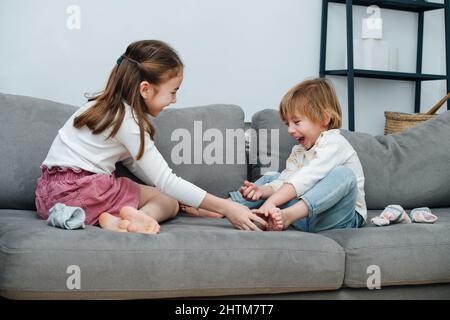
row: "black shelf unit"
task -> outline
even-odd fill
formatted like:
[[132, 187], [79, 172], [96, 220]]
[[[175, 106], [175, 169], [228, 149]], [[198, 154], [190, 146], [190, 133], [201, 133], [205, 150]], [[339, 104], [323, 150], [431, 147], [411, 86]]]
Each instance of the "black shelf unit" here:
[[[355, 128], [354, 105], [354, 78], [365, 78], [395, 80], [411, 81], [415, 82], [415, 113], [420, 112], [421, 87], [421, 81], [442, 80], [446, 80], [447, 92], [450, 92], [450, 0], [445, 0], [444, 4], [438, 3], [426, 2], [422, 0], [322, 0], [322, 15], [321, 38], [320, 61], [320, 76], [325, 77], [326, 75], [341, 76], [347, 76], [348, 104], [348, 112], [349, 130], [354, 132]], [[416, 73], [412, 73], [398, 72], [354, 69], [353, 58], [353, 5], [367, 6], [376, 5], [381, 8], [414, 12], [418, 14], [417, 52]], [[444, 9], [445, 23], [446, 71], [446, 75], [422, 74], [423, 45], [424, 13], [425, 11]], [[339, 70], [326, 70], [326, 45], [327, 41], [328, 7], [329, 3], [340, 3], [346, 5], [346, 24], [347, 46], [347, 69]], [[450, 110], [450, 100], [447, 104], [447, 109]]]

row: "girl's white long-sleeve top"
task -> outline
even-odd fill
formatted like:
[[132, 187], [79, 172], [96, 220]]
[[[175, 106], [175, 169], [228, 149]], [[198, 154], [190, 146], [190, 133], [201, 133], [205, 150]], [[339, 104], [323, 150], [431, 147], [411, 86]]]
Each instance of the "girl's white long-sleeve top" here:
[[367, 211], [365, 199], [364, 184], [365, 180], [361, 164], [356, 152], [349, 142], [342, 136], [339, 129], [332, 129], [321, 133], [314, 146], [307, 150], [301, 145], [295, 145], [286, 163], [286, 169], [284, 169], [278, 179], [267, 184], [276, 191], [285, 183], [289, 183], [294, 187], [298, 197], [302, 195], [314, 186], [318, 182], [329, 174], [332, 169], [338, 166], [345, 166], [352, 170], [356, 177], [358, 190], [357, 195], [356, 210], [366, 221], [367, 215]]
[[80, 129], [75, 128], [73, 124], [74, 118], [88, 109], [93, 103], [88, 103], [75, 112], [59, 131], [53, 142], [46, 158], [42, 164], [48, 167], [70, 167], [76, 169], [83, 169], [94, 173], [105, 174], [112, 174], [115, 170], [116, 163], [121, 161], [130, 171], [148, 185], [153, 185], [163, 192], [181, 202], [194, 207], [199, 207], [205, 196], [206, 191], [183, 179], [174, 174], [148, 134], [145, 132], [145, 146], [144, 153], [140, 160], [136, 160], [140, 145], [140, 138], [139, 127], [133, 116], [132, 108], [124, 102], [125, 115], [119, 130], [113, 138], [107, 138], [111, 131], [111, 127], [99, 134], [93, 134], [90, 129], [85, 126]]

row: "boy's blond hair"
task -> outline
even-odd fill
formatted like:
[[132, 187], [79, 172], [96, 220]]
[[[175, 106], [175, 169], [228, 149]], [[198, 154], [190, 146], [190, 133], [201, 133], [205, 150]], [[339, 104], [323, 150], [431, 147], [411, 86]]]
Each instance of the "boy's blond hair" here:
[[318, 79], [306, 80], [296, 85], [285, 94], [280, 104], [280, 115], [282, 120], [286, 121], [289, 116], [293, 117], [297, 115], [300, 116], [305, 116], [315, 123], [322, 124], [329, 118], [330, 121], [327, 129], [337, 129], [341, 127], [342, 123], [342, 115], [340, 105], [334, 88], [328, 80], [323, 78], [316, 78]]

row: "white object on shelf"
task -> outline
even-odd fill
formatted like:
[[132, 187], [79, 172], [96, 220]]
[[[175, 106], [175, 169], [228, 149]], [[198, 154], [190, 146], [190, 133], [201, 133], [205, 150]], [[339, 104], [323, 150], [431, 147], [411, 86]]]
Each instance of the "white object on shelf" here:
[[374, 18], [369, 18], [367, 19], [362, 19], [362, 25], [361, 38], [364, 39], [382, 39], [382, 28], [383, 22], [381, 18], [373, 19]]
[[[397, 71], [398, 67], [398, 48], [390, 48], [388, 42], [384, 40], [370, 39], [353, 39], [354, 51], [354, 69], [376, 70], [383, 71]], [[347, 68], [347, 61], [345, 58], [345, 68]]]
[[354, 67], [357, 69], [380, 70], [387, 71], [389, 66], [388, 67], [389, 53], [389, 49], [387, 41], [382, 40], [370, 39], [357, 39], [354, 46], [355, 52], [354, 57]]

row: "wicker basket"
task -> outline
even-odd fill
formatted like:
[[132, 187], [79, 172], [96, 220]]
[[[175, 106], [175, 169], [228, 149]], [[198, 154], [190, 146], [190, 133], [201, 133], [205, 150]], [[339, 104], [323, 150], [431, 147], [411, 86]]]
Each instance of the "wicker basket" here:
[[450, 97], [450, 92], [445, 97], [440, 100], [437, 104], [426, 113], [412, 114], [385, 111], [385, 123], [384, 134], [386, 135], [396, 133], [400, 133], [409, 128], [434, 117], [436, 112]]

